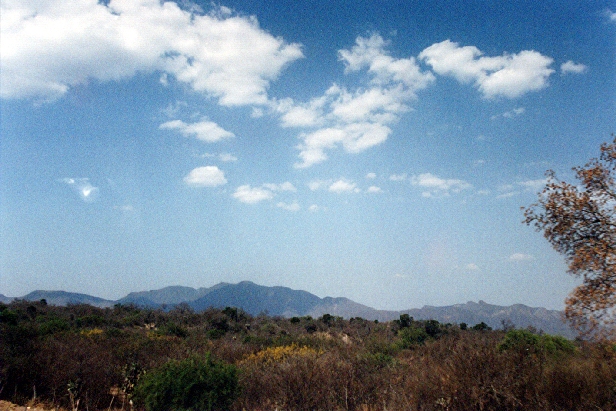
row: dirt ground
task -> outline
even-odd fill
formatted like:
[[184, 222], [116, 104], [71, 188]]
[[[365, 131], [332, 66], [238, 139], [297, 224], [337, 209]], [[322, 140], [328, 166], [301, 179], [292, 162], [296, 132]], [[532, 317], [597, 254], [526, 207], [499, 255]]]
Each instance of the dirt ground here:
[[0, 411], [56, 411], [49, 409], [41, 408], [40, 409], [38, 405], [30, 406], [22, 406], [18, 405], [5, 401], [0, 400]]

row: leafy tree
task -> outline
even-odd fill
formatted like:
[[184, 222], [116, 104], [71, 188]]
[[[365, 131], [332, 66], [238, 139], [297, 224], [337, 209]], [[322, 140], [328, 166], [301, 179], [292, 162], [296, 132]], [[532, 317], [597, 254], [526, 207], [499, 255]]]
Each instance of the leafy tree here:
[[477, 324], [472, 327], [472, 330], [479, 331], [489, 331], [493, 329], [484, 322], [483, 321]]
[[602, 143], [600, 158], [591, 159], [585, 166], [572, 168], [580, 184], [572, 184], [559, 180], [551, 169], [547, 173], [547, 182], [537, 202], [525, 209], [525, 223], [534, 226], [539, 231], [543, 231], [544, 235], [556, 250], [565, 256], [570, 274], [582, 277], [583, 283], [574, 289], [567, 299], [565, 314], [570, 323], [584, 335], [595, 337], [604, 337], [615, 331], [616, 316], [616, 183], [614, 179], [616, 172], [616, 136], [612, 144]]

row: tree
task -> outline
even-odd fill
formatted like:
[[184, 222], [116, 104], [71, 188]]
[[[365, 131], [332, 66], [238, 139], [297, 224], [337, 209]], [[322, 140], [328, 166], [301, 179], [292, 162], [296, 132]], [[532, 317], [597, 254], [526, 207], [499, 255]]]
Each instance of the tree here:
[[616, 183], [614, 179], [616, 174], [616, 136], [611, 144], [606, 143], [602, 144], [599, 158], [591, 159], [585, 166], [572, 168], [579, 183], [575, 185], [559, 180], [553, 171], [546, 172], [547, 182], [537, 202], [525, 209], [525, 223], [534, 226], [539, 231], [543, 231], [544, 235], [556, 250], [565, 256], [569, 272], [584, 279], [582, 284], [575, 288], [566, 300], [565, 315], [569, 322], [585, 336], [596, 338], [614, 336], [616, 320]]

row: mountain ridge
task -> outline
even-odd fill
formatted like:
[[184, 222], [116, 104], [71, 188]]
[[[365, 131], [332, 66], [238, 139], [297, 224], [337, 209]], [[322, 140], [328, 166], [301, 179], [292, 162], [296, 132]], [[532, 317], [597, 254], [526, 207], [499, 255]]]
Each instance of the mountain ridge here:
[[508, 306], [501, 306], [489, 304], [482, 300], [446, 306], [435, 306], [425, 305], [421, 308], [402, 310], [378, 310], [343, 297], [327, 297], [321, 298], [304, 290], [296, 290], [282, 286], [262, 286], [249, 281], [244, 281], [234, 284], [221, 282], [211, 287], [194, 288], [183, 286], [170, 286], [155, 290], [132, 292], [117, 300], [109, 300], [85, 294], [60, 291], [51, 291], [37, 290], [15, 299], [0, 294], [0, 302], [6, 303], [18, 299], [32, 301], [44, 299], [51, 305], [87, 304], [104, 308], [119, 304], [132, 304], [149, 308], [170, 309], [179, 304], [186, 304], [196, 311], [200, 311], [210, 308], [238, 307], [252, 315], [265, 315], [285, 317], [306, 316], [319, 317], [326, 314], [347, 318], [358, 317], [370, 320], [389, 321], [396, 319], [402, 314], [407, 314], [418, 320], [433, 319], [443, 323], [465, 323], [472, 325], [483, 322], [493, 328], [502, 328], [504, 324], [512, 324], [520, 328], [533, 327], [538, 330], [571, 338], [575, 337], [575, 332], [562, 321], [562, 311], [547, 309], [543, 307], [530, 307], [523, 304], [515, 304]]

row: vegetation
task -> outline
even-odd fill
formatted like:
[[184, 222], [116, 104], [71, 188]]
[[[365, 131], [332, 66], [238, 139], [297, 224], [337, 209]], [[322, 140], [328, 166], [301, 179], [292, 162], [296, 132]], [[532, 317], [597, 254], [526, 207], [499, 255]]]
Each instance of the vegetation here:
[[603, 342], [573, 341], [507, 325], [506, 330], [491, 330], [484, 324], [461, 326], [433, 321], [418, 321], [404, 314], [397, 321], [379, 323], [359, 318], [347, 320], [335, 316], [281, 318], [261, 316], [254, 317], [234, 308], [196, 312], [185, 306], [166, 311], [118, 305], [112, 308], [100, 309], [85, 305], [58, 307], [39, 302], [16, 301], [8, 305], [0, 304], [0, 399], [22, 404], [41, 402], [53, 407], [75, 410], [135, 409], [140, 410], [384, 410], [557, 410], [616, 409], [616, 346]]
[[554, 248], [566, 257], [570, 273], [583, 277], [583, 283], [572, 291], [566, 302], [566, 316], [574, 327], [584, 334], [596, 338], [615, 337], [616, 327], [616, 183], [616, 137], [611, 144], [606, 143], [601, 146], [601, 153], [599, 159], [593, 159], [583, 167], [577, 167], [573, 169], [580, 184], [571, 184], [558, 179], [553, 171], [547, 171], [548, 181], [537, 202], [526, 209], [526, 223], [534, 226], [542, 232]]

